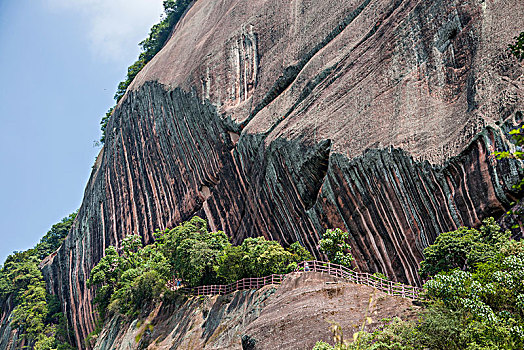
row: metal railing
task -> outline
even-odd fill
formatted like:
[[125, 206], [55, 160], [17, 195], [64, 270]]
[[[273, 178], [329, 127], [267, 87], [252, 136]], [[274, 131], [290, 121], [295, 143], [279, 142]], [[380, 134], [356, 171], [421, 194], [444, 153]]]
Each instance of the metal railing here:
[[375, 288], [388, 294], [394, 296], [398, 296], [414, 300], [419, 299], [422, 291], [422, 288], [391, 281], [368, 273], [361, 273], [351, 270], [344, 266], [328, 262], [316, 261], [306, 261], [298, 264], [297, 271], [312, 271], [326, 273], [335, 277], [343, 278], [353, 283], [365, 285]]
[[[351, 270], [344, 266], [327, 262], [315, 261], [306, 261], [299, 263], [295, 272], [317, 272], [326, 273], [332, 276], [345, 279], [353, 283], [370, 286], [393, 296], [398, 296], [414, 300], [419, 299], [422, 289], [417, 287], [387, 280], [368, 273], [361, 273]], [[227, 285], [208, 285], [193, 287], [171, 288], [174, 289], [180, 289], [183, 293], [191, 295], [223, 295], [242, 290], [251, 289], [257, 289], [269, 284], [280, 284], [286, 276], [285, 274], [273, 274], [273, 275], [257, 278], [245, 278]]]
[[223, 295], [232, 293], [232, 292], [249, 289], [257, 289], [269, 284], [280, 284], [286, 275], [282, 274], [273, 274], [268, 276], [257, 278], [244, 278], [242, 279], [227, 285], [208, 285], [193, 287], [185, 287], [181, 288], [181, 291], [187, 294], [194, 295]]

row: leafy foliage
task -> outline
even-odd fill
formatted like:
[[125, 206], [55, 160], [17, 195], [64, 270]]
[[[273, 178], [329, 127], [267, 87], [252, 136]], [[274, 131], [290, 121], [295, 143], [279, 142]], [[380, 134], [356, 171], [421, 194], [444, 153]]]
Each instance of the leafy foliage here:
[[262, 237], [248, 238], [239, 246], [230, 246], [226, 247], [224, 254], [220, 257], [216, 268], [218, 276], [224, 279], [227, 284], [243, 278], [252, 277], [261, 277], [273, 274], [279, 274], [291, 272], [296, 268], [298, 262], [312, 259], [311, 254], [297, 242], [293, 243], [288, 249], [284, 249], [277, 241], [269, 241]]
[[[495, 152], [495, 156], [499, 159], [515, 159], [524, 160], [524, 152], [522, 152], [522, 148], [524, 145], [524, 126], [514, 129], [509, 132], [512, 137], [514, 142], [516, 146], [516, 150], [513, 152], [504, 151], [502, 152]], [[524, 189], [524, 179], [521, 179], [517, 184], [512, 187], [516, 189], [520, 190]], [[524, 37], [524, 32], [520, 34]], [[511, 213], [518, 215], [520, 213]], [[524, 55], [524, 50], [522, 54]]]
[[338, 228], [334, 229], [328, 229], [319, 242], [320, 251], [326, 254], [329, 261], [337, 264], [345, 266], [351, 268], [351, 263], [354, 259], [350, 252], [351, 248], [349, 244], [345, 241], [349, 238], [349, 233], [345, 232]]
[[67, 342], [68, 336], [65, 318], [60, 311], [60, 306], [56, 298], [47, 293], [42, 274], [38, 266], [41, 260], [59, 248], [73, 224], [77, 213], [73, 213], [53, 226], [34, 248], [21, 252], [15, 252], [8, 257], [0, 271], [0, 301], [11, 298], [15, 305], [11, 316], [11, 326], [19, 330], [22, 338], [27, 339], [30, 344], [34, 344], [34, 349], [41, 350], [54, 349], [58, 347], [64, 349], [72, 348]]
[[287, 272], [296, 263], [312, 257], [298, 242], [293, 244], [286, 250], [279, 243], [259, 237], [246, 239], [241, 246], [236, 247], [232, 246], [224, 232], [209, 232], [206, 221], [196, 216], [171, 230], [155, 231], [155, 243], [143, 247], [139, 235], [128, 235], [122, 242], [120, 252], [113, 245], [106, 249], [104, 256], [91, 272], [88, 284], [97, 288], [94, 301], [102, 318], [115, 313], [135, 315], [151, 305], [163, 295], [167, 295], [166, 282], [174, 277], [182, 280], [185, 286], [221, 283], [245, 277], [258, 277], [270, 274]]
[[[138, 58], [128, 69], [126, 79], [118, 84], [117, 90], [114, 97], [117, 103], [124, 95], [127, 89], [136, 76], [149, 61], [158, 53], [168, 40], [170, 32], [178, 22], [185, 11], [193, 0], [166, 0], [163, 2], [164, 12], [161, 21], [153, 26], [150, 30], [148, 37], [138, 44], [142, 48]], [[108, 111], [101, 121], [101, 128], [102, 134], [100, 142], [104, 143], [106, 136], [106, 127], [114, 109], [114, 105]]]
[[320, 341], [316, 343], [312, 350], [332, 350], [335, 348], [329, 344], [323, 341]]
[[115, 247], [111, 246], [106, 249], [105, 255], [92, 270], [87, 286], [99, 286], [94, 300], [102, 317], [106, 317], [106, 312], [127, 314], [132, 315], [138, 313], [141, 309], [150, 305], [161, 293], [169, 275], [169, 270], [166, 258], [151, 246], [142, 247], [142, 243], [139, 235], [129, 235], [122, 241], [122, 252], [120, 256]]
[[489, 218], [483, 221], [484, 225], [479, 230], [462, 227], [455, 231], [441, 233], [437, 238], [434, 244], [426, 248], [424, 251], [425, 260], [421, 263], [420, 274], [424, 278], [433, 276], [442, 271], [449, 271], [453, 269], [460, 269], [464, 271], [471, 271], [477, 264], [490, 262], [494, 259], [502, 244], [508, 240], [510, 235], [510, 231], [502, 232], [500, 227], [495, 222], [493, 218]]
[[45, 284], [41, 273], [35, 265], [30, 273], [24, 274], [24, 279], [28, 281], [26, 288], [22, 289], [17, 297], [17, 306], [13, 309], [11, 325], [19, 329], [24, 329], [24, 336], [30, 340], [36, 340], [38, 335], [44, 332], [45, 327], [44, 320], [48, 312]]
[[524, 58], [524, 32], [521, 32], [519, 36], [515, 37], [515, 42], [508, 47], [511, 53], [521, 62]]
[[107, 111], [105, 115], [102, 119], [100, 123], [101, 127], [102, 135], [100, 141], [102, 143], [106, 142], [105, 141], [107, 124], [114, 110], [115, 106], [113, 106]]
[[408, 322], [397, 319], [387, 323], [372, 332], [357, 332], [353, 342], [343, 342], [341, 336], [335, 339], [335, 345], [329, 349], [407, 349], [411, 350], [434, 349], [524, 349], [524, 242], [509, 240], [509, 232], [504, 232], [491, 218], [484, 221], [484, 225], [478, 230], [461, 227], [455, 231], [441, 234], [434, 244], [425, 250], [426, 259], [423, 263], [421, 269], [427, 276], [434, 276], [424, 285], [427, 304], [418, 322]]
[[175, 228], [162, 237], [163, 244], [161, 249], [171, 265], [171, 271], [174, 275], [183, 280], [189, 286], [218, 283], [218, 281], [214, 267], [217, 263], [219, 256], [223, 254], [224, 249], [230, 245], [227, 237], [223, 231], [208, 233], [207, 223], [202, 219], [198, 217], [193, 217], [192, 219]]
[[520, 349], [524, 347], [524, 286], [524, 243], [510, 240], [501, 245], [496, 255], [489, 263], [481, 263], [471, 272], [456, 269], [445, 273], [440, 273], [433, 279], [427, 282], [425, 288], [429, 297], [442, 303], [443, 307], [462, 316], [462, 327], [466, 330], [459, 334], [456, 341], [461, 341], [471, 348], [491, 348]]
[[75, 212], [64, 218], [58, 223], [53, 225], [47, 233], [40, 241], [35, 248], [37, 251], [37, 257], [41, 260], [46, 257], [50, 254], [58, 249], [62, 244], [65, 238], [68, 234], [70, 230], [77, 215], [77, 212]]

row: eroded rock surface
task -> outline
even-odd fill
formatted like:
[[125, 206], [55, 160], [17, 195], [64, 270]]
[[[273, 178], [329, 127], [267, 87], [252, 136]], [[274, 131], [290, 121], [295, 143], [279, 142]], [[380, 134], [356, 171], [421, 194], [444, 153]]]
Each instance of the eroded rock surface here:
[[298, 240], [318, 256], [317, 241], [325, 228], [338, 227], [348, 230], [358, 269], [365, 271], [380, 271], [402, 282], [421, 283], [416, 271], [424, 248], [440, 233], [462, 225], [477, 226], [484, 217], [502, 213], [515, 196], [511, 187], [523, 173], [519, 163], [495, 160], [492, 151], [511, 148], [506, 135], [512, 125], [522, 122], [524, 69], [505, 52], [506, 45], [524, 28], [524, 4], [521, 0], [481, 1], [350, 0], [224, 1], [198, 0], [178, 25], [166, 46], [140, 73], [108, 122], [106, 143], [97, 160], [73, 229], [56, 256], [44, 266], [44, 275], [53, 292], [59, 296], [79, 347], [94, 328], [93, 290], [86, 288], [89, 271], [100, 259], [106, 246], [117, 244], [126, 234], [139, 233], [150, 243], [154, 229], [171, 227], [197, 213], [207, 219], [213, 229], [224, 229], [237, 243], [246, 237], [261, 235], [288, 244]]
[[355, 329], [360, 328], [368, 316], [373, 322], [365, 325], [365, 330], [371, 330], [378, 326], [383, 318], [399, 317], [404, 320], [414, 318], [418, 309], [410, 300], [387, 295], [370, 287], [349, 283], [325, 274], [310, 272], [289, 275], [281, 286], [267, 286], [258, 290], [243, 291], [224, 296], [206, 297], [193, 297], [189, 299], [179, 299], [175, 303], [158, 308], [147, 317], [140, 320], [126, 320], [121, 317], [116, 317], [106, 324], [96, 343], [95, 349], [113, 349], [117, 350], [146, 348], [152, 349], [283, 349], [296, 350], [311, 349], [318, 340], [332, 342], [329, 321], [338, 322], [347, 336], [351, 336]]
[[8, 297], [5, 301], [0, 300], [0, 350], [13, 350], [17, 349], [17, 346], [23, 346], [24, 344], [19, 344], [18, 340], [18, 332], [12, 329], [10, 325], [10, 317], [13, 307], [12, 297]]

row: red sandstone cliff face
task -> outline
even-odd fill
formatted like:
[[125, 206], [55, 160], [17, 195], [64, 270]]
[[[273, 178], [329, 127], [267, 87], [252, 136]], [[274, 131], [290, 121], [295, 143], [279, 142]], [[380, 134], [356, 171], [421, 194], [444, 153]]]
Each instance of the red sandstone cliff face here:
[[523, 172], [520, 164], [493, 159], [493, 150], [509, 148], [507, 133], [511, 125], [522, 122], [524, 70], [505, 53], [505, 47], [524, 27], [524, 3], [520, 0], [491, 1], [336, 0], [250, 0], [198, 0], [178, 25], [166, 47], [144, 68], [116, 109], [108, 125], [106, 143], [97, 160], [72, 232], [56, 255], [44, 268], [45, 279], [62, 302], [79, 347], [94, 327], [93, 291], [85, 287], [90, 271], [108, 245], [116, 244], [127, 234], [140, 233], [148, 243], [155, 228], [171, 227], [195, 214], [205, 217], [214, 229], [222, 229], [237, 241], [249, 236], [263, 235], [289, 244], [298, 240], [315, 253], [320, 234], [329, 226], [348, 230], [359, 270], [380, 271], [404, 282], [421, 283], [416, 271], [424, 249], [439, 233], [464, 225], [477, 226], [485, 216], [502, 213], [512, 199], [511, 187]]

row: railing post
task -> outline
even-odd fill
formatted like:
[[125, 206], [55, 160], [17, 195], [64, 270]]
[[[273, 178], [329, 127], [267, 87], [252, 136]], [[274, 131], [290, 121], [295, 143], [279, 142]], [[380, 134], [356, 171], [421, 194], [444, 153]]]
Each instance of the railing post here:
[[[401, 283], [391, 281], [380, 278], [375, 279], [368, 273], [358, 273], [340, 265], [313, 260], [308, 262], [308, 271], [325, 272], [333, 276], [343, 278], [351, 282], [359, 284], [364, 284], [378, 289], [392, 296], [400, 296], [404, 298], [409, 298], [413, 300], [419, 299], [419, 295], [422, 289]], [[281, 284], [286, 275], [284, 274], [272, 274], [267, 276], [255, 278], [244, 278], [227, 285], [209, 285], [193, 287], [176, 287], [174, 281], [167, 281], [166, 286], [171, 289], [174, 290], [180, 289], [181, 292], [188, 295], [224, 295], [236, 291], [255, 288], [258, 289], [269, 284]], [[298, 266], [305, 266], [305, 262], [301, 262]]]

